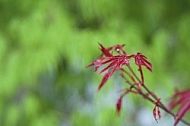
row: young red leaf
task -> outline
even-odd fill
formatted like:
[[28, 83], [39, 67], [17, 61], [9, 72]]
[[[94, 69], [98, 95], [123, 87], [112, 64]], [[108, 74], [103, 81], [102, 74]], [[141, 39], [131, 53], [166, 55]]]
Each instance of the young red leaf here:
[[178, 106], [180, 106], [178, 110], [176, 115], [175, 122], [174, 126], [176, 126], [179, 122], [179, 120], [183, 118], [188, 111], [190, 111], [190, 90], [186, 90], [184, 91], [176, 91], [174, 95], [173, 95], [169, 104], [169, 109], [171, 110], [177, 107]]
[[145, 66], [148, 70], [152, 72], [152, 65], [147, 59], [147, 57], [146, 57], [140, 53], [139, 52], [134, 56], [135, 60], [135, 64], [139, 66]]
[[140, 67], [139, 65], [139, 69], [138, 69], [140, 73], [141, 77], [141, 83], [144, 84], [144, 77], [142, 69], [141, 65]]
[[116, 65], [118, 63], [116, 61], [112, 61], [108, 66], [101, 70], [99, 74], [100, 74], [109, 69]]
[[98, 92], [102, 87], [105, 83], [106, 83], [110, 76], [109, 72], [105, 74], [98, 88]]
[[95, 71], [97, 71], [100, 67], [109, 63], [111, 64], [108, 65], [99, 72], [99, 74], [104, 73], [102, 72], [108, 71], [104, 76], [101, 83], [100, 84], [98, 89], [99, 91], [102, 87], [113, 74], [116, 70], [122, 68], [123, 65], [128, 65], [129, 63], [129, 61], [131, 57], [129, 57], [125, 55], [116, 55], [118, 56], [104, 57], [100, 58], [96, 60], [92, 63], [87, 66], [87, 67], [94, 66], [95, 66]]
[[153, 110], [153, 115], [157, 123], [158, 123], [158, 119], [162, 118], [161, 117], [161, 114], [158, 104], [159, 106], [160, 100], [159, 98], [155, 104], [155, 106]]
[[98, 92], [100, 90], [107, 81], [113, 74], [114, 71], [112, 70], [113, 71], [109, 71], [104, 75], [102, 80], [98, 88]]
[[176, 125], [180, 122], [178, 121], [183, 118], [186, 113], [190, 110], [190, 102], [189, 102], [185, 104], [180, 107], [177, 113], [176, 117], [175, 121], [176, 120], [174, 124], [174, 126], [178, 126]]
[[98, 59], [93, 62], [85, 67], [88, 67], [95, 66], [95, 71], [99, 70], [98, 69], [102, 64], [102, 62], [103, 58], [99, 59]]
[[108, 56], [106, 57], [113, 56], [113, 51], [118, 52], [116, 53], [120, 54], [126, 55], [126, 53], [124, 49], [125, 44], [121, 45], [117, 44], [118, 45], [111, 46], [107, 48], [106, 48], [101, 44], [99, 42], [99, 44], [101, 48], [102, 53], [101, 57], [104, 56]]
[[121, 110], [122, 104], [122, 100], [125, 95], [129, 93], [132, 93], [137, 94], [139, 93], [130, 89], [125, 89], [125, 90], [124, 94], [121, 95], [117, 101], [116, 106], [117, 114], [119, 115]]
[[112, 55], [109, 51], [109, 50], [105, 48], [102, 44], [99, 43], [99, 44], [101, 48], [99, 49], [103, 52], [101, 53], [107, 57], [111, 57]]
[[155, 106], [153, 110], [153, 115], [157, 123], [158, 123], [158, 119], [162, 118], [161, 117], [161, 114], [158, 106]]
[[116, 106], [118, 116], [119, 115], [121, 110], [122, 102], [122, 97], [123, 99], [122, 95], [118, 100]]

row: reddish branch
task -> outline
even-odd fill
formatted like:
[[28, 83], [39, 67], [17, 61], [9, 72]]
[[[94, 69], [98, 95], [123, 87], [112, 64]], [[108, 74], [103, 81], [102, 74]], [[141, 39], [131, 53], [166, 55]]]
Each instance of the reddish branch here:
[[[117, 113], [119, 114], [122, 106], [122, 100], [125, 95], [129, 93], [131, 93], [136, 94], [141, 96], [155, 105], [153, 109], [153, 115], [156, 121], [161, 118], [160, 108], [166, 112], [174, 117], [175, 121], [174, 126], [176, 126], [178, 123], [180, 121], [187, 125], [190, 125], [190, 123], [189, 123], [182, 119], [185, 115], [190, 109], [190, 90], [180, 92], [176, 92], [171, 99], [169, 106], [169, 109], [163, 104], [161, 100], [154, 92], [150, 91], [148, 87], [145, 85], [144, 80], [143, 70], [142, 68], [144, 67], [151, 72], [152, 72], [152, 65], [147, 59], [147, 57], [142, 54], [138, 52], [137, 54], [127, 55], [127, 54], [124, 49], [124, 45], [117, 45], [106, 48], [101, 44], [98, 45], [100, 45], [100, 49], [102, 53], [99, 58], [86, 67], [95, 66], [95, 71], [97, 71], [103, 65], [103, 69], [98, 73], [100, 74], [105, 72], [105, 73], [100, 84], [98, 88], [98, 91], [104, 86], [107, 81], [114, 73], [114, 72], [119, 71], [121, 76], [130, 87], [131, 88], [123, 90], [124, 92], [119, 98], [116, 104]], [[140, 80], [139, 78], [134, 71], [130, 66], [130, 62], [128, 62], [132, 59], [134, 59], [134, 63], [138, 66], [138, 70], [140, 74]], [[177, 114], [174, 114], [171, 110], [175, 108], [176, 106], [180, 106], [179, 110], [178, 110]], [[124, 66], [127, 66], [128, 69], [125, 69]]]

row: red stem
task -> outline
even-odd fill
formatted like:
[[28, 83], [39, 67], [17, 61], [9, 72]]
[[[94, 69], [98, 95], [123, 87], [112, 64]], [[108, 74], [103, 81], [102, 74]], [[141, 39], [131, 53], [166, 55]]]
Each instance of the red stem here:
[[[154, 104], [155, 104], [155, 103], [158, 99], [158, 98], [153, 92], [152, 94], [152, 90], [151, 92], [148, 87], [144, 84], [144, 80], [142, 72], [142, 68], [140, 66], [139, 69], [143, 83], [142, 86], [148, 93], [149, 94], [154, 98], [154, 100], [149, 97], [149, 95], [147, 95], [140, 90], [136, 87], [131, 83], [129, 81], [125, 81], [131, 86], [134, 86], [133, 89], [134, 87], [136, 91], [137, 90], [140, 95], [144, 97], [144, 98], [148, 100]], [[176, 117], [174, 113], [167, 109], [167, 107], [160, 101], [158, 105], [160, 108], [175, 118]], [[141, 81], [130, 66], [129, 64], [128, 67], [131, 72], [134, 76], [139, 82], [140, 84], [141, 82]], [[186, 121], [182, 119], [179, 119], [180, 121], [187, 125], [190, 125], [190, 123], [189, 123]]]

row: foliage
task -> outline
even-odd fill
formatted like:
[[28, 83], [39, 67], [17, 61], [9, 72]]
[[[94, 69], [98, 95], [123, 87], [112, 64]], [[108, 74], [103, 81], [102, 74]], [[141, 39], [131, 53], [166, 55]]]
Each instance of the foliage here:
[[[142, 66], [146, 67], [149, 71], [152, 71], [152, 65], [147, 59], [145, 56], [138, 52], [137, 54], [127, 55], [127, 54], [124, 49], [123, 50], [124, 45], [117, 45], [106, 48], [103, 45], [99, 44], [101, 48], [100, 49], [102, 53], [100, 58], [99, 58], [86, 67], [95, 66], [95, 71], [97, 71], [100, 67], [104, 67], [104, 65], [109, 64], [98, 73], [100, 74], [106, 72], [102, 79], [102, 80], [98, 88], [99, 91], [102, 87], [110, 78], [116, 71], [119, 71], [121, 76], [130, 87], [126, 89], [123, 89], [124, 92], [120, 97], [117, 102], [116, 107], [118, 114], [120, 113], [122, 102], [123, 97], [127, 94], [130, 93], [141, 95], [143, 98], [155, 104], [155, 106], [153, 110], [153, 115], [156, 121], [161, 118], [161, 113], [159, 109], [160, 108], [161, 108], [169, 114], [175, 117], [175, 122], [174, 126], [176, 126], [177, 125], [179, 121], [181, 121], [188, 125], [190, 125], [189, 123], [181, 119], [185, 116], [185, 114], [190, 110], [189, 97], [190, 95], [189, 90], [185, 91], [177, 92], [176, 93], [172, 98], [169, 107], [171, 108], [169, 109], [162, 103], [161, 98], [158, 98], [155, 93], [148, 88], [144, 82], [144, 78], [143, 73]], [[129, 59], [130, 61], [133, 57], [135, 61], [135, 63], [138, 67], [138, 71], [140, 72], [141, 80], [138, 77], [130, 66]], [[173, 114], [170, 110], [176, 107], [177, 105], [181, 105], [176, 115]], [[113, 54], [114, 51], [118, 53], [119, 54], [113, 55]], [[128, 67], [128, 71], [124, 68], [124, 67]], [[142, 89], [143, 87], [144, 91]], [[128, 78], [125, 77], [127, 76]]]
[[176, 115], [175, 120], [176, 120], [174, 125], [177, 125], [182, 118], [187, 114], [188, 111], [189, 113], [190, 107], [190, 99], [189, 101], [190, 91], [188, 90], [184, 90], [186, 91], [176, 91], [176, 92], [172, 97], [169, 105], [169, 109], [173, 109], [179, 105], [180, 105], [180, 107]]
[[[21, 126], [44, 125], [81, 125], [79, 118], [84, 121], [84, 117], [88, 116], [88, 120], [85, 124], [92, 124], [101, 126], [108, 125], [126, 125], [126, 121], [130, 125], [142, 125], [136, 111], [152, 108], [151, 104], [145, 103], [150, 107], [142, 108], [142, 102], [137, 98], [132, 96], [123, 101], [129, 103], [122, 107], [123, 111], [120, 118], [116, 119], [113, 111], [114, 105], [118, 98], [117, 94], [113, 93], [113, 85], [104, 85], [108, 88], [101, 88], [106, 93], [96, 95], [95, 85], [99, 82], [100, 78], [93, 76], [93, 73], [85, 70], [85, 65], [97, 57], [97, 43], [99, 42], [106, 46], [111, 45], [116, 43], [121, 44], [125, 43], [128, 51], [133, 53], [139, 51], [148, 56], [154, 66], [153, 68], [154, 74], [149, 74], [148, 71], [144, 71], [143, 76], [148, 76], [145, 81], [150, 86], [152, 90], [156, 90], [160, 97], [168, 97], [173, 91], [173, 87], [181, 89], [189, 88], [189, 77], [190, 69], [188, 57], [188, 53], [190, 48], [188, 35], [190, 31], [189, 24], [190, 19], [189, 14], [190, 3], [189, 0], [179, 1], [175, 0], [163, 1], [121, 0], [122, 1], [111, 0], [58, 0], [54, 1], [48, 0], [35, 0], [31, 1], [23, 0], [0, 0], [0, 14], [1, 18], [0, 23], [0, 80], [1, 84], [0, 91], [0, 124], [4, 126], [17, 125]], [[106, 83], [120, 83], [121, 81], [115, 75]], [[90, 105], [90, 113], [86, 113]], [[167, 85], [159, 86], [163, 83]], [[119, 88], [115, 84], [114, 88]], [[158, 125], [162, 125], [161, 120]], [[163, 102], [168, 99], [162, 99]], [[134, 102], [127, 102], [133, 100]], [[92, 109], [95, 113], [91, 112]]]

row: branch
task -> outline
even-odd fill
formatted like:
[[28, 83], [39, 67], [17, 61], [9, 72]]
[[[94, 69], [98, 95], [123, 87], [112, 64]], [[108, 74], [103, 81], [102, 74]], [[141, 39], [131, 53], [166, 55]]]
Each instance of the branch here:
[[[154, 104], [158, 99], [158, 97], [151, 91], [149, 89], [145, 84], [142, 84], [142, 86], [148, 93], [149, 94], [154, 98], [154, 100], [148, 97], [146, 94], [142, 93], [142, 91], [139, 91], [137, 87], [134, 87], [139, 93], [141, 95], [147, 100], [153, 103]], [[158, 105], [160, 108], [175, 118], [176, 118], [175, 114], [171, 111], [167, 109], [167, 107], [160, 101]], [[129, 64], [128, 67], [131, 72], [134, 76], [139, 82], [140, 84], [141, 82], [141, 81], [130, 66]], [[190, 123], [189, 123], [186, 121], [182, 119], [179, 119], [180, 121], [187, 125], [190, 125]], [[127, 83], [131, 86], [133, 84], [129, 83]]]

